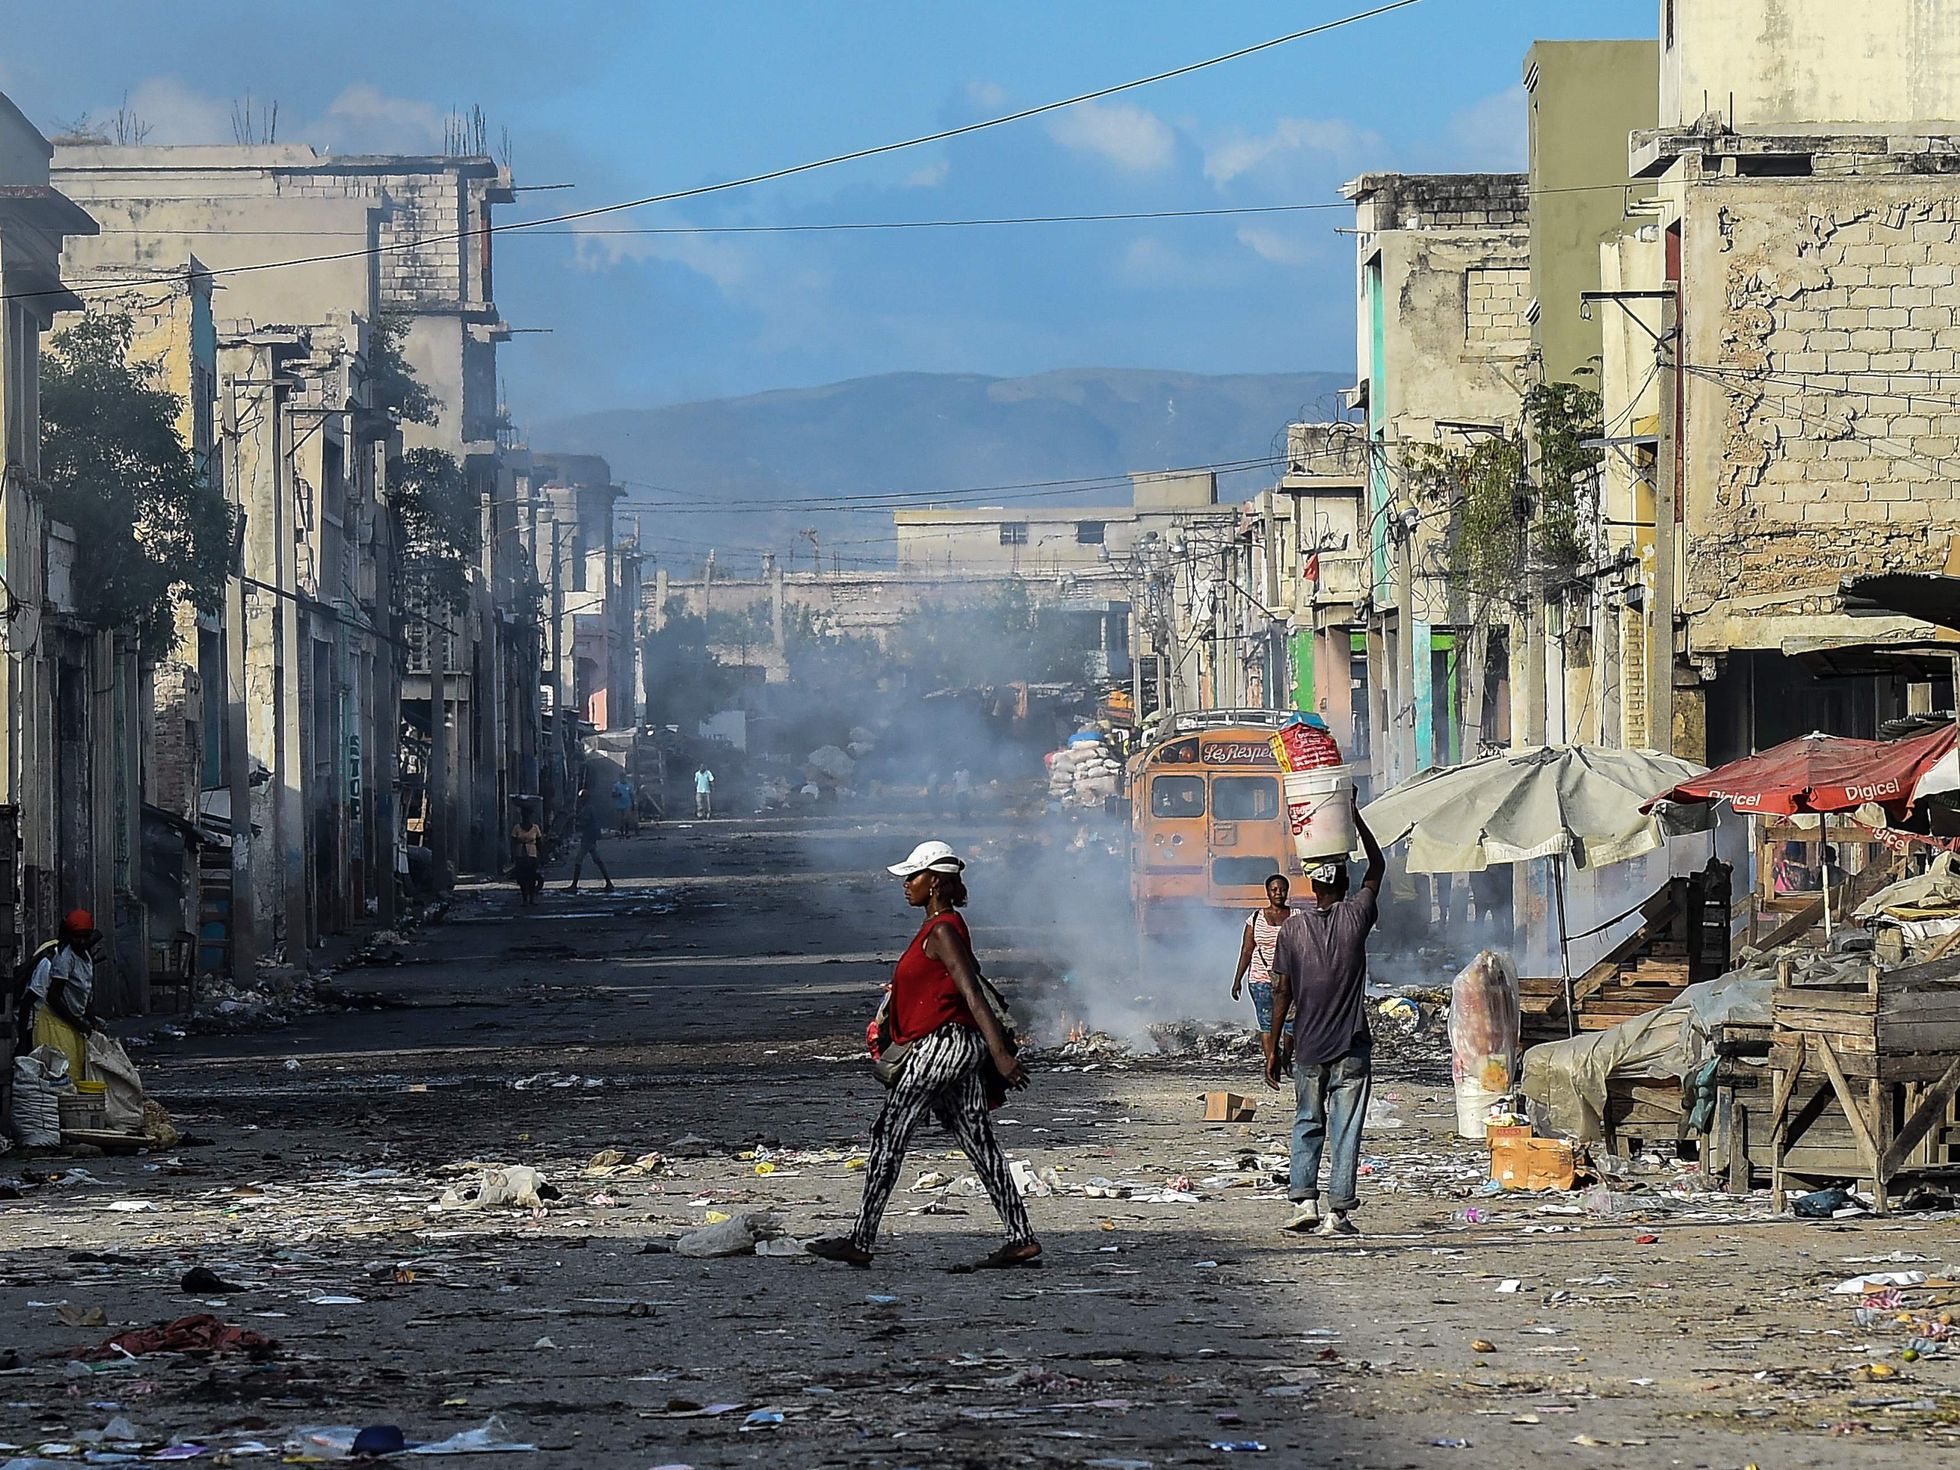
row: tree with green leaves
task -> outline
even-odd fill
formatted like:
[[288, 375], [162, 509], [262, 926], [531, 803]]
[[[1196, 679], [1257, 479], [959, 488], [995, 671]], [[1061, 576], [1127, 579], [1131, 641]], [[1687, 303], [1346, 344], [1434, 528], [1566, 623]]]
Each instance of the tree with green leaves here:
[[175, 640], [174, 606], [180, 597], [207, 611], [222, 606], [235, 522], [221, 487], [212, 483], [178, 430], [184, 400], [164, 386], [162, 362], [131, 360], [133, 325], [129, 315], [100, 310], [86, 315], [52, 335], [41, 366], [42, 479], [49, 516], [74, 528], [87, 571], [74, 582], [80, 617], [99, 628], [132, 630], [147, 657], [162, 657]]

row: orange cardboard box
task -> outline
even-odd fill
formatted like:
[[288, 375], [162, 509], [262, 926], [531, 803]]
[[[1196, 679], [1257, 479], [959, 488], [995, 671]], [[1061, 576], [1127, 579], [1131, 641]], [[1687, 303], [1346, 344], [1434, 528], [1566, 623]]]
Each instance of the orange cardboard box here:
[[1199, 1095], [1205, 1106], [1203, 1120], [1209, 1122], [1247, 1122], [1255, 1118], [1256, 1106], [1248, 1097], [1228, 1091], [1213, 1091]]
[[1488, 1132], [1491, 1149], [1491, 1176], [1508, 1191], [1571, 1190], [1577, 1183], [1578, 1159], [1574, 1146], [1570, 1143], [1533, 1137], [1528, 1127], [1491, 1127]]

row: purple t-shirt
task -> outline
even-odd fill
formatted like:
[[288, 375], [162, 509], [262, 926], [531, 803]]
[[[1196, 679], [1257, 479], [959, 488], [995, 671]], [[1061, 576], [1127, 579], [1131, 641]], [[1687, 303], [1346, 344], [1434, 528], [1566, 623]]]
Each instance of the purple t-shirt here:
[[1367, 887], [1325, 909], [1313, 901], [1295, 910], [1279, 929], [1273, 972], [1288, 977], [1293, 999], [1295, 1054], [1297, 1063], [1315, 1065], [1331, 1062], [1351, 1051], [1368, 1034], [1365, 1008], [1366, 936], [1377, 920], [1376, 896]]

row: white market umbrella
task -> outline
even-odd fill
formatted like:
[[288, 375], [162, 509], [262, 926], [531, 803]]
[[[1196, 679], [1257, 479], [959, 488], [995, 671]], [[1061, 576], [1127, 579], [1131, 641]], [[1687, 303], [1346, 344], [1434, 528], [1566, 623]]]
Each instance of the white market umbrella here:
[[1576, 1023], [1565, 916], [1564, 860], [1585, 870], [1626, 861], [1662, 847], [1669, 834], [1706, 828], [1708, 808], [1680, 808], [1663, 803], [1650, 812], [1642, 810], [1660, 794], [1702, 773], [1702, 766], [1657, 752], [1578, 745], [1512, 749], [1456, 766], [1426, 770], [1372, 802], [1360, 813], [1384, 847], [1407, 838], [1409, 871], [1424, 873], [1463, 873], [1553, 856], [1562, 971], [1570, 1026]]

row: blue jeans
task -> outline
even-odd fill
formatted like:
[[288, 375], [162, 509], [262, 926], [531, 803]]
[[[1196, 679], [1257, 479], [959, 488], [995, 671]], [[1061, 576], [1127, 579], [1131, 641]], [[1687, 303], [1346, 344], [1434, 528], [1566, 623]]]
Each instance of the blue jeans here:
[[1345, 1213], [1358, 1205], [1356, 1186], [1362, 1131], [1370, 1092], [1371, 1042], [1364, 1035], [1349, 1052], [1331, 1062], [1312, 1064], [1295, 1063], [1296, 1116], [1291, 1138], [1290, 1197], [1298, 1203], [1316, 1198], [1323, 1147], [1331, 1141], [1328, 1192], [1329, 1208]]

